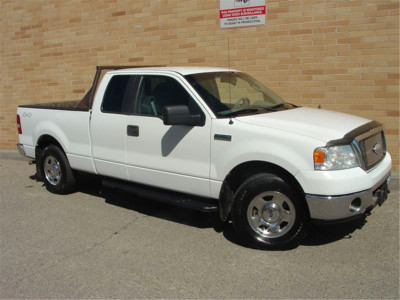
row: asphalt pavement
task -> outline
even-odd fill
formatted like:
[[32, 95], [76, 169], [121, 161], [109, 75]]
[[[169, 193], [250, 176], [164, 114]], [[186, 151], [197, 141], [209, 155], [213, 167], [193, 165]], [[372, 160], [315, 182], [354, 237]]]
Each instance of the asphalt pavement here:
[[248, 298], [328, 298], [399, 299], [399, 185], [398, 172], [392, 180], [390, 198], [380, 207], [376, 207], [365, 221], [333, 226], [313, 227], [307, 239], [296, 249], [285, 251], [264, 251], [248, 248], [237, 241], [231, 224], [221, 224], [216, 213], [199, 213], [127, 194], [102, 188], [97, 178], [90, 176], [81, 176], [82, 184], [77, 193], [62, 196], [49, 193], [42, 184], [34, 179], [35, 167], [14, 152], [1, 151], [0, 159], [0, 298]]

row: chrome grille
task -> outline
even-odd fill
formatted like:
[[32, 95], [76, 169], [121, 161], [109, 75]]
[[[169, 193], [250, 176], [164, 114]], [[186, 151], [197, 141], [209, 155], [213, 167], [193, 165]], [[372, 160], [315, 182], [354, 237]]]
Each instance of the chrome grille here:
[[363, 141], [361, 141], [360, 147], [361, 147], [367, 169], [368, 169], [376, 164], [383, 158], [384, 154], [384, 147], [383, 143], [382, 132], [381, 134], [377, 134]]
[[380, 162], [384, 157], [386, 153], [386, 147], [384, 134], [381, 127], [356, 137], [356, 139], [358, 146], [359, 158], [362, 163], [362, 167], [366, 170], [368, 170], [372, 168]]

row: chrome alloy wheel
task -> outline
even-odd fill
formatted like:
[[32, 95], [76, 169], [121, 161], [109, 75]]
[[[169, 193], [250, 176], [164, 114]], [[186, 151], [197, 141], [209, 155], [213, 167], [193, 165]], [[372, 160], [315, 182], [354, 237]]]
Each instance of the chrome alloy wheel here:
[[253, 198], [250, 203], [247, 210], [247, 216], [248, 222], [253, 230], [261, 236], [269, 238], [277, 238], [284, 235], [293, 227], [296, 217], [296, 212], [292, 201], [285, 195], [275, 191], [268, 191], [260, 194]]
[[50, 184], [55, 186], [55, 185], [59, 184], [62, 175], [61, 171], [60, 164], [57, 159], [53, 156], [47, 156], [45, 159], [44, 166], [44, 170], [45, 176], [47, 180]]

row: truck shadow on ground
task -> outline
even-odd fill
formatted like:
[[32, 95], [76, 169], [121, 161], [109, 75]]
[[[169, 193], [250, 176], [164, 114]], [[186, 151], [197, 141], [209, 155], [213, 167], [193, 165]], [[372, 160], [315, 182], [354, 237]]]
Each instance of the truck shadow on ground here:
[[[105, 203], [126, 209], [135, 211], [145, 215], [158, 218], [177, 223], [202, 229], [213, 228], [215, 232], [220, 233], [229, 241], [240, 246], [247, 247], [237, 236], [231, 222], [222, 222], [219, 217], [219, 214], [215, 212], [199, 212], [148, 199], [124, 192], [103, 187], [99, 178], [89, 174], [79, 174], [79, 186], [77, 192], [80, 192], [104, 199]], [[342, 224], [328, 225], [311, 225], [308, 236], [300, 245], [307, 246], [319, 246], [331, 243], [343, 239], [350, 238], [353, 232], [363, 227], [367, 221], [366, 218]], [[36, 174], [29, 178], [36, 181]]]
[[[120, 191], [116, 191], [103, 188], [101, 197], [104, 197], [106, 203], [132, 210], [150, 216], [198, 228], [213, 228], [215, 232], [220, 233], [229, 241], [240, 246], [247, 247], [237, 236], [231, 222], [222, 222], [219, 217], [218, 213], [209, 213], [200, 212], [167, 204], [144, 198]], [[326, 225], [317, 225], [311, 224], [308, 236], [300, 245], [307, 246], [320, 246], [334, 242], [343, 239], [347, 239], [351, 238], [353, 232], [362, 228], [367, 221], [363, 219], [358, 220], [342, 224]]]

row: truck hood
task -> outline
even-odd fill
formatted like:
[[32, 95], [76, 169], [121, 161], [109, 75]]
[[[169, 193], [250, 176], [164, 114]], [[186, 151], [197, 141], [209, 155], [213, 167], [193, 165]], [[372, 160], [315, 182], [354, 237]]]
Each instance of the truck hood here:
[[276, 129], [310, 137], [325, 142], [341, 138], [350, 131], [369, 122], [370, 120], [352, 115], [332, 111], [302, 107], [288, 110], [262, 114], [247, 116], [236, 117], [236, 120], [246, 123]]

